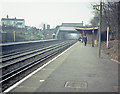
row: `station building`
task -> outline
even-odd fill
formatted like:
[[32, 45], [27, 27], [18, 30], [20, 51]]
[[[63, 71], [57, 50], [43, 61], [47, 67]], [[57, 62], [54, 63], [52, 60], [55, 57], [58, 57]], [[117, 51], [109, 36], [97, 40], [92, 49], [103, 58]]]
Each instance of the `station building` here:
[[77, 26], [82, 27], [83, 27], [83, 22], [81, 23], [62, 23], [59, 28], [58, 40], [59, 39], [78, 39], [80, 37], [80, 33], [73, 27], [79, 27]]

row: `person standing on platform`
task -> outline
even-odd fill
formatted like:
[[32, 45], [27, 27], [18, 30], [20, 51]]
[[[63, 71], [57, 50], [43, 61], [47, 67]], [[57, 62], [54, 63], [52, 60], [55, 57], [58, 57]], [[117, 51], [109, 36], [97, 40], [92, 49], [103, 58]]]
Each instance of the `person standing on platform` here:
[[79, 37], [78, 41], [81, 41], [81, 37]]
[[85, 34], [84, 39], [85, 47], [87, 44], [87, 36]]

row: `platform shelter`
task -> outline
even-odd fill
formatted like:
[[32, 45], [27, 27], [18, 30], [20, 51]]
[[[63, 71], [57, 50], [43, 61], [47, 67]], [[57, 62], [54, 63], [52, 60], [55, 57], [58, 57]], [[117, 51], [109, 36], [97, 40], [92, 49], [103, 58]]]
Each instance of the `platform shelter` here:
[[98, 27], [92, 27], [88, 28], [87, 26], [87, 28], [83, 27], [74, 27], [82, 36], [83, 37], [85, 35], [87, 35], [88, 39], [88, 43], [90, 43], [94, 42], [94, 44], [97, 44], [98, 39], [98, 35], [99, 29]]

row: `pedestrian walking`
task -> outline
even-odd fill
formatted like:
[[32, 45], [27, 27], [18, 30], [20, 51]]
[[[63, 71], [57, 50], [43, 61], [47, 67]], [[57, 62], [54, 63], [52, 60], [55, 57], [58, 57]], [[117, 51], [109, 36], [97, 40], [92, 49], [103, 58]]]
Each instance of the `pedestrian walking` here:
[[87, 44], [87, 36], [85, 34], [84, 39], [84, 43], [86, 47]]
[[81, 41], [81, 37], [79, 37], [78, 41]]

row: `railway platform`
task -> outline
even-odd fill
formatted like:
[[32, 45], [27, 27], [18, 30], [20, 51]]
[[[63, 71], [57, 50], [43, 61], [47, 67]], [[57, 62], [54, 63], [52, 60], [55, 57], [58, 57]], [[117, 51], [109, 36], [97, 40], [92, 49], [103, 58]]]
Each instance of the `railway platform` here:
[[101, 56], [101, 58], [98, 57], [98, 48], [96, 47], [91, 47], [91, 45], [84, 46], [81, 42], [78, 42], [76, 43], [65, 51], [50, 61], [45, 65], [32, 74], [27, 78], [23, 80], [17, 84], [13, 87], [11, 87], [12, 89], [8, 92], [118, 92], [118, 64], [115, 62], [110, 60], [110, 58], [106, 56], [106, 55], [102, 53]]

